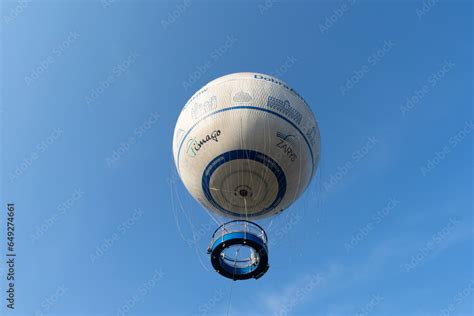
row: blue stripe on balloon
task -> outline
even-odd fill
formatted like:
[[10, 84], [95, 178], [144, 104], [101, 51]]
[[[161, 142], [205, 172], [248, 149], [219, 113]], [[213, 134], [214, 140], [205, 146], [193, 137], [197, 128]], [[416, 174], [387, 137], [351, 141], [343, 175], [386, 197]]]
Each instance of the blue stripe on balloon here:
[[183, 138], [179, 146], [178, 153], [178, 172], [180, 175], [180, 153], [184, 142], [186, 138], [189, 134], [201, 121], [214, 115], [222, 112], [241, 109], [247, 109], [261, 111], [272, 114], [282, 119], [292, 125], [301, 135], [304, 139], [308, 147], [312, 160], [312, 177], [314, 173], [314, 159], [313, 152], [311, 148], [310, 144], [306, 136], [300, 129], [300, 128], [288, 119], [280, 114], [270, 110], [258, 107], [252, 106], [235, 106], [221, 109], [208, 114], [200, 119], [195, 123], [193, 125], [186, 133]]
[[213, 173], [222, 165], [233, 160], [244, 159], [256, 161], [264, 165], [272, 171], [278, 182], [278, 192], [273, 202], [266, 208], [256, 213], [253, 213], [250, 217], [254, 217], [263, 215], [271, 211], [277, 207], [285, 195], [287, 186], [286, 177], [281, 167], [270, 157], [260, 152], [249, 150], [234, 150], [222, 154], [216, 157], [208, 164], [203, 173], [202, 178], [202, 190], [209, 203], [224, 213], [236, 217], [244, 217], [244, 215], [240, 213], [236, 213], [226, 209], [215, 201], [210, 191], [210, 183]]

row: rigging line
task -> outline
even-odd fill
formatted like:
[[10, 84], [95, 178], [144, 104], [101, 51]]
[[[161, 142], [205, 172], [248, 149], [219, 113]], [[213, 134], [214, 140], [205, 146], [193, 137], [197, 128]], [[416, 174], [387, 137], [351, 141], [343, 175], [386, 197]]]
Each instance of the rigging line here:
[[219, 222], [210, 212], [207, 208], [204, 208], [204, 209], [211, 219], [219, 226], [223, 225], [222, 224], [222, 223]]
[[186, 239], [183, 233], [176, 213], [177, 213], [177, 210], [175, 210], [175, 206], [174, 195], [173, 187], [170, 183], [171, 197], [171, 205], [176, 225], [177, 225], [178, 231], [180, 235], [183, 240], [187, 240]]
[[[241, 148], [243, 148], [243, 145], [246, 145], [243, 139], [242, 132], [243, 125], [242, 120], [242, 116], [240, 119], [240, 132]], [[254, 184], [253, 178], [253, 176], [252, 172], [248, 172], [250, 173], [250, 181], [252, 188]], [[250, 159], [247, 158], [246, 161], [247, 161], [248, 169], [251, 170], [252, 170], [251, 166], [250, 165]], [[244, 149], [247, 149], [247, 145], [246, 148]]]
[[[271, 141], [271, 137], [269, 124], [267, 120], [264, 120], [263, 127], [264, 133], [263, 131], [264, 147], [264, 151], [266, 152], [270, 152]], [[267, 182], [268, 178], [268, 175], [270, 175], [270, 171], [268, 167], [266, 167], [262, 170], [264, 170], [263, 177], [262, 179], [263, 183], [269, 183]], [[260, 192], [262, 191], [263, 185], [260, 185], [256, 196], [260, 196]], [[268, 141], [264, 141], [266, 140], [266, 136], [268, 136]], [[268, 144], [268, 149], [267, 147]], [[264, 195], [266, 194], [265, 192]]]
[[199, 250], [198, 249], [196, 244], [195, 246], [195, 250], [196, 256], [197, 256], [202, 267], [207, 271], [209, 271], [209, 269], [204, 263], [201, 257]]
[[[293, 234], [290, 233], [288, 237], [287, 235], [287, 239], [290, 245], [291, 249], [293, 249], [299, 252], [302, 248], [301, 244], [296, 241], [293, 235]], [[293, 256], [289, 256], [289, 263], [291, 264], [293, 263], [294, 257]], [[295, 209], [293, 209], [291, 213], [288, 213], [288, 218], [291, 214], [294, 218], [295, 214]], [[304, 219], [306, 213], [305, 206], [303, 206], [303, 212], [302, 216]], [[298, 181], [298, 189], [299, 191], [301, 181]], [[300, 169], [299, 178], [301, 175], [301, 160], [300, 163]], [[296, 196], [296, 191], [295, 194], [294, 199]], [[303, 237], [306, 238], [306, 237], [307, 236]]]
[[[216, 219], [208, 209], [207, 207], [203, 207], [203, 208], [208, 216], [219, 226], [220, 226], [224, 223], [222, 220], [222, 222]], [[209, 189], [213, 191], [220, 192], [230, 192], [232, 191], [228, 191], [216, 188], [210, 187]]]
[[240, 252], [241, 245], [239, 245], [239, 246], [236, 250], [236, 252], [234, 260], [234, 268], [233, 277], [235, 276], [236, 268], [237, 259], [238, 259]]
[[232, 296], [233, 292], [233, 286], [235, 282], [233, 281], [232, 280], [230, 291], [228, 303], [227, 311], [226, 315], [229, 316], [231, 301]]
[[248, 213], [247, 208], [246, 197], [244, 197], [244, 204], [245, 210], [246, 220], [248, 220]]
[[[175, 221], [176, 224], [178, 228], [178, 231], [181, 237], [184, 241], [188, 241], [188, 239], [184, 236], [178, 216], [179, 209], [181, 209], [181, 211], [188, 222], [188, 224], [194, 232], [195, 228], [187, 213], [184, 209], [180, 196], [178, 192], [178, 187], [175, 182], [170, 181], [169, 185], [170, 187], [171, 195], [171, 199], [173, 214]], [[176, 199], [175, 201], [175, 197], [176, 195]]]
[[176, 195], [179, 206], [179, 207], [184, 215], [189, 224], [193, 230], [193, 232], [195, 228], [194, 225], [191, 220], [188, 213], [186, 211], [183, 205], [179, 195], [178, 190], [176, 186], [174, 186], [174, 191]]
[[272, 216], [268, 229], [267, 227], [267, 231], [270, 231], [271, 228], [273, 223], [274, 218]]
[[[193, 232], [195, 232], [195, 227], [190, 218], [189, 215], [184, 208], [178, 192], [177, 186], [172, 186], [171, 191], [172, 189], [172, 199], [174, 202], [174, 197], [175, 195], [178, 202], [179, 207], [189, 225]], [[189, 239], [184, 237], [184, 234], [182, 233], [180, 221], [179, 220], [177, 214], [178, 211], [175, 211], [175, 208], [173, 208], [173, 214], [175, 218], [175, 221], [178, 227], [178, 230], [181, 236], [185, 241], [189, 241]]]
[[234, 193], [234, 191], [225, 190], [211, 187], [209, 189], [214, 191], [218, 191], [230, 193]]
[[[297, 190], [295, 191], [293, 199], [296, 199], [298, 194], [298, 191], [299, 193], [302, 186], [301, 179], [302, 178], [303, 164], [302, 159], [298, 159], [299, 165], [298, 179]], [[301, 155], [302, 151], [302, 143], [298, 141], [299, 148], [298, 149], [299, 154]], [[306, 185], [307, 187], [309, 183], [307, 181]], [[311, 180], [310, 178], [309, 182]]]
[[[232, 294], [233, 290], [233, 286], [234, 282], [232, 282], [230, 292], [227, 311], [227, 316], [229, 315], [231, 303]], [[240, 244], [239, 246], [236, 250], [236, 252], [234, 260], [234, 268], [233, 277], [234, 279], [236, 268], [236, 264], [238, 257], [239, 251], [240, 253], [240, 246], [241, 248]]]

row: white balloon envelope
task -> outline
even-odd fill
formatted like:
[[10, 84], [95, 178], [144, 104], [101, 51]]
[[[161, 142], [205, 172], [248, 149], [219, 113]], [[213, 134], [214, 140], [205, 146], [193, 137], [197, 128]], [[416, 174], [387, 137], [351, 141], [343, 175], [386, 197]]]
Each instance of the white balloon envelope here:
[[173, 147], [174, 159], [181, 179], [192, 196], [206, 208], [221, 216], [232, 218], [259, 219], [277, 214], [284, 210], [302, 194], [310, 182], [317, 168], [320, 145], [319, 130], [313, 114], [303, 98], [284, 82], [271, 76], [257, 73], [236, 73], [221, 77], [209, 83], [193, 95], [182, 111], [177, 122], [174, 134]]

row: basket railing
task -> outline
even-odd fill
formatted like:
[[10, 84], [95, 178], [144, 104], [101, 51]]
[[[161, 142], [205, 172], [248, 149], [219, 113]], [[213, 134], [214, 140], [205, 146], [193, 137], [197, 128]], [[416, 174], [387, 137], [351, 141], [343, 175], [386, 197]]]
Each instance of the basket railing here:
[[264, 230], [259, 225], [249, 221], [243, 220], [236, 220], [225, 223], [216, 229], [212, 236], [211, 246], [218, 238], [223, 238], [224, 235], [234, 232], [238, 232], [249, 233], [256, 236], [262, 240], [266, 245], [267, 241], [267, 236]]

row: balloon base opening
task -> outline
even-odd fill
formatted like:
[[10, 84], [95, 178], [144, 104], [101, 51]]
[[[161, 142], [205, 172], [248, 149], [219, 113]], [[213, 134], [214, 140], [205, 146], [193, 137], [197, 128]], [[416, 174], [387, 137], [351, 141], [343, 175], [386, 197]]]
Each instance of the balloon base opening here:
[[211, 262], [216, 272], [227, 278], [235, 280], [244, 280], [253, 278], [257, 279], [264, 275], [269, 269], [268, 260], [268, 256], [267, 237], [265, 231], [258, 225], [252, 222], [243, 220], [235, 220], [226, 223], [217, 228], [212, 237], [211, 243], [208, 249], [208, 253], [211, 257]]

